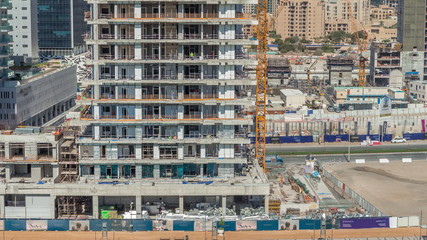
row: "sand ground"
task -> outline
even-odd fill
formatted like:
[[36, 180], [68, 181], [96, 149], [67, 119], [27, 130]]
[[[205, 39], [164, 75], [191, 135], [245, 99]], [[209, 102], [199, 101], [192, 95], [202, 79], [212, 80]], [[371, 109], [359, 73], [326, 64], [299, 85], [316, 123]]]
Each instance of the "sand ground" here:
[[374, 163], [357, 164], [353, 163], [335, 163], [325, 165], [325, 169], [357, 193], [384, 213], [391, 216], [419, 216], [423, 210], [423, 224], [427, 223], [427, 161], [415, 161], [411, 163], [391, 162], [386, 164]]
[[[206, 232], [206, 239], [204, 232], [180, 232], [176, 231], [168, 232], [108, 232], [108, 238], [102, 238], [102, 232], [19, 232], [5, 231], [0, 233], [0, 240], [87, 240], [98, 240], [102, 239], [115, 240], [134, 240], [138, 239], [151, 240], [176, 240], [180, 239], [185, 240], [187, 235], [189, 240], [211, 240], [212, 236], [210, 232]], [[252, 240], [283, 239], [311, 239], [320, 237], [320, 230], [300, 230], [298, 231], [260, 231], [238, 232], [226, 232], [224, 237], [218, 237], [218, 240], [230, 239], [235, 240], [247, 239]], [[350, 230], [327, 230], [326, 235], [327, 238], [353, 238], [384, 237], [420, 237], [420, 228], [400, 228], [398, 229], [372, 229]], [[422, 229], [422, 234], [427, 235], [426, 229]]]

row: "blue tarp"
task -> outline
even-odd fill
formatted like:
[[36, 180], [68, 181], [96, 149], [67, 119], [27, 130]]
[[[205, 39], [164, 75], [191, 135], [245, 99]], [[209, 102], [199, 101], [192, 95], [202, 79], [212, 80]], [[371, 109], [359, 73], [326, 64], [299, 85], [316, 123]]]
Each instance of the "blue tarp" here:
[[257, 230], [260, 231], [268, 231], [277, 230], [279, 229], [279, 225], [277, 220], [258, 220], [257, 223]]
[[174, 220], [173, 223], [173, 230], [176, 231], [194, 231], [194, 221], [175, 220]]
[[68, 231], [69, 229], [69, 220], [62, 219], [58, 219], [56, 220], [48, 220], [48, 231]]

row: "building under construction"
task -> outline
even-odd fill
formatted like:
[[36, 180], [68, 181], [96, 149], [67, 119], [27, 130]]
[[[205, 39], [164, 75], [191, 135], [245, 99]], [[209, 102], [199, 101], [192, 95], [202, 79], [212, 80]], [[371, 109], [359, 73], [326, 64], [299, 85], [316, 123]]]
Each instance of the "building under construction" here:
[[286, 58], [273, 58], [269, 57], [267, 62], [268, 82], [269, 86], [276, 86], [285, 85], [288, 83], [291, 73], [291, 68], [289, 60]]
[[329, 74], [328, 85], [333, 86], [352, 86], [353, 82], [352, 75], [352, 71], [354, 67], [354, 58], [345, 56], [340, 56], [336, 57], [329, 57], [327, 60], [327, 67]]
[[[238, 113], [244, 106], [253, 105], [253, 99], [245, 91], [256, 83], [243, 73], [243, 67], [257, 64], [257, 60], [252, 59], [244, 53], [242, 45], [257, 45], [257, 41], [242, 33], [242, 25], [255, 24], [253, 20], [242, 17], [242, 4], [257, 4], [254, 0], [218, 2], [206, 1], [196, 2], [183, 0], [178, 2], [140, 1], [88, 0], [92, 10], [84, 15], [92, 30], [85, 37], [91, 53], [88, 63], [92, 73], [78, 102], [82, 106], [79, 112], [71, 112], [67, 116], [69, 128], [60, 132], [59, 140], [51, 142], [52, 156], [46, 164], [27, 148], [35, 143], [21, 143], [13, 138], [5, 147], [6, 151], [21, 154], [18, 163], [4, 154], [4, 163], [12, 162], [21, 165], [13, 172], [6, 172], [9, 176], [7, 188], [3, 185], [0, 206], [4, 206], [2, 199], [12, 208], [0, 209], [0, 217], [12, 217], [12, 213], [19, 217], [84, 218], [115, 217], [131, 211], [136, 213], [136, 218], [141, 218], [143, 210], [155, 215], [164, 209], [173, 209], [182, 213], [200, 203], [207, 203], [220, 208], [225, 215], [227, 208], [237, 208], [250, 205], [254, 207], [268, 205], [269, 186], [262, 169], [248, 161], [253, 153], [245, 147], [250, 143], [246, 136], [247, 128], [254, 120]], [[19, 144], [14, 151], [8, 149], [15, 144]]]

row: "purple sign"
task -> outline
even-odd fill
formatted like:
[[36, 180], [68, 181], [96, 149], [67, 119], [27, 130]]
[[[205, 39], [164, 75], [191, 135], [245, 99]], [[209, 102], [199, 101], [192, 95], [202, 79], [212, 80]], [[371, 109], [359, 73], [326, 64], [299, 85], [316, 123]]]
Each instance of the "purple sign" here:
[[387, 217], [380, 217], [378, 218], [359, 218], [341, 219], [340, 222], [340, 228], [343, 229], [352, 229], [373, 228], [389, 228], [389, 218]]

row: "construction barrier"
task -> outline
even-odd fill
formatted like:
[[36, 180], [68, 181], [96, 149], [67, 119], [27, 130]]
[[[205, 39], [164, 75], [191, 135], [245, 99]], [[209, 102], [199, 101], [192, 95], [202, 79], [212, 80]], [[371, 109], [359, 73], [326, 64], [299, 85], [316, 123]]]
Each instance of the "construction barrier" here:
[[176, 220], [174, 220], [173, 223], [173, 227], [174, 231], [194, 231], [194, 221]]
[[[117, 219], [99, 220], [95, 219], [87, 220], [39, 219], [6, 219], [0, 221], [0, 230], [13, 231], [166, 231], [212, 231], [214, 225], [220, 228], [220, 221], [215, 222], [200, 220], [154, 220], [132, 219]], [[321, 219], [281, 219], [279, 220], [249, 220], [225, 221], [223, 227], [225, 231], [263, 231], [286, 230], [316, 230], [321, 229]], [[419, 216], [412, 216], [410, 217], [381, 217], [359, 218], [347, 218], [330, 220], [326, 220], [326, 229], [353, 229], [410, 227], [419, 226]]]
[[260, 220], [258, 221], [257, 222], [257, 230], [260, 231], [265, 231], [278, 230], [279, 228], [279, 222], [276, 220]]

